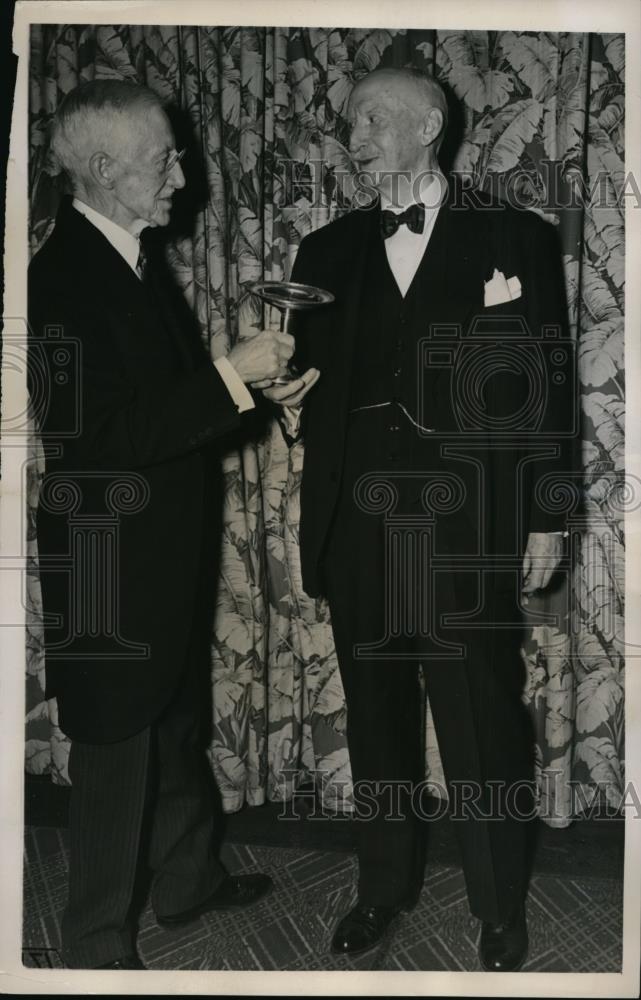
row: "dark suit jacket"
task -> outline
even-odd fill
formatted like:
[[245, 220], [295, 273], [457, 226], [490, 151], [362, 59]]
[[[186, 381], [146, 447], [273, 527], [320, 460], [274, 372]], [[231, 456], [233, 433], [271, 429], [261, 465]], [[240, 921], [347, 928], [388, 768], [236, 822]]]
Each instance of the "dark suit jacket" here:
[[[430, 374], [430, 391], [436, 394], [441, 441], [481, 445], [472, 452], [483, 463], [492, 522], [489, 538], [490, 552], [514, 554], [515, 537], [521, 552], [528, 532], [564, 529], [568, 509], [537, 497], [535, 490], [551, 472], [566, 477], [573, 467], [574, 387], [574, 354], [568, 342], [564, 282], [554, 228], [533, 212], [519, 211], [485, 199], [483, 205], [461, 207], [463, 191], [451, 181], [446, 202], [441, 206], [427, 249], [427, 299], [431, 304], [424, 322], [426, 335], [441, 325], [458, 328], [454, 355]], [[366, 284], [365, 268], [368, 245], [379, 238], [377, 207], [356, 210], [307, 236], [300, 244], [291, 279], [325, 288], [334, 293], [335, 303], [304, 314], [299, 332], [298, 365], [319, 367], [322, 377], [305, 401], [303, 420], [305, 451], [301, 496], [300, 544], [304, 589], [312, 596], [323, 592], [322, 557], [340, 487], [352, 373], [359, 360], [355, 353], [359, 306]], [[519, 346], [532, 354], [546, 401], [533, 423], [527, 416], [537, 409], [537, 399], [528, 399], [532, 372], [524, 377], [497, 362], [483, 386], [489, 414], [498, 421], [523, 409], [524, 422], [497, 436], [494, 425], [469, 429], [453, 402], [466, 350], [482, 348], [484, 336], [495, 352], [505, 329], [505, 342], [515, 343], [510, 332], [521, 317], [529, 330], [528, 346]], [[484, 284], [496, 269], [521, 280], [522, 297], [502, 305], [484, 308]], [[483, 325], [490, 318], [497, 335], [475, 334], [477, 316]], [[515, 500], [518, 470], [523, 470], [518, 505]], [[541, 460], [529, 461], [541, 445], [547, 454]], [[568, 349], [550, 358], [558, 342], [565, 342]], [[563, 388], [551, 381], [561, 373]]]
[[[221, 490], [216, 481], [216, 457], [209, 444], [239, 424], [237, 408], [198, 339], [178, 312], [166, 277], [156, 280], [150, 292], [101, 233], [65, 200], [61, 205], [53, 232], [29, 268], [30, 390], [49, 455], [36, 523], [46, 626], [47, 697], [57, 696], [61, 729], [75, 740], [99, 743], [125, 739], [151, 722], [167, 704], [181, 678], [197, 600], [215, 540], [211, 528]], [[70, 363], [55, 351], [69, 346]]]

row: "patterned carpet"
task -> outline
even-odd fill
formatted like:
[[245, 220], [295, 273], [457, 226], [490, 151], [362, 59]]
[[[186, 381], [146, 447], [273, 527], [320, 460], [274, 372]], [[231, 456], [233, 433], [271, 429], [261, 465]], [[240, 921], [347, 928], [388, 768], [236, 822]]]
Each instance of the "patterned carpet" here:
[[[160, 929], [147, 906], [141, 915], [138, 948], [146, 964], [152, 969], [243, 970], [363, 970], [478, 971], [477, 944], [480, 924], [469, 913], [462, 874], [457, 868], [438, 865], [428, 867], [425, 886], [417, 909], [399, 918], [380, 947], [355, 961], [329, 955], [328, 948], [336, 918], [352, 904], [356, 865], [353, 854], [292, 848], [226, 844], [221, 855], [230, 871], [263, 869], [274, 877], [276, 892], [244, 912], [204, 916], [181, 930]], [[622, 881], [610, 878], [561, 877], [536, 873], [532, 882], [527, 905], [530, 931], [530, 954], [522, 971], [557, 972], [617, 972], [621, 969]], [[24, 964], [30, 967], [61, 967], [58, 956], [60, 917], [65, 902], [67, 871], [66, 830], [49, 827], [31, 827], [26, 829]]]

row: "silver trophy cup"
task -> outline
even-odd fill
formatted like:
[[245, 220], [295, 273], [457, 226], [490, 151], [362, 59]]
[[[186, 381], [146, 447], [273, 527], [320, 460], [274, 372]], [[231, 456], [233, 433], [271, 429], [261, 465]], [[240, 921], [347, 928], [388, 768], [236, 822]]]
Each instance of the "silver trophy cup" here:
[[[295, 313], [308, 310], [333, 302], [334, 298], [333, 294], [323, 289], [311, 285], [288, 281], [265, 280], [253, 283], [250, 287], [250, 291], [260, 297], [264, 303], [277, 307], [280, 312], [280, 331], [294, 336], [295, 330]], [[290, 362], [287, 373], [274, 379], [273, 384], [284, 385], [300, 376], [294, 366]]]

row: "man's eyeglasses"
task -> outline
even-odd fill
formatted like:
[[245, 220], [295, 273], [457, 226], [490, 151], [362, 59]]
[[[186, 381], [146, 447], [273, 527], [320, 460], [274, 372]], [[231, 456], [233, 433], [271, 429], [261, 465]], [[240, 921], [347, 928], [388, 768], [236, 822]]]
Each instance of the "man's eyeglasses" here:
[[152, 173], [156, 176], [163, 179], [163, 181], [167, 179], [176, 165], [185, 157], [186, 149], [178, 151], [175, 150], [169, 153], [165, 164], [161, 165], [157, 163], [143, 165], [136, 163], [129, 163], [125, 160], [121, 161], [130, 167], [142, 173], [148, 174]]
[[179, 151], [174, 150], [169, 156], [165, 165], [160, 172], [165, 176], [168, 176], [176, 165], [185, 157], [186, 149], [184, 148]]

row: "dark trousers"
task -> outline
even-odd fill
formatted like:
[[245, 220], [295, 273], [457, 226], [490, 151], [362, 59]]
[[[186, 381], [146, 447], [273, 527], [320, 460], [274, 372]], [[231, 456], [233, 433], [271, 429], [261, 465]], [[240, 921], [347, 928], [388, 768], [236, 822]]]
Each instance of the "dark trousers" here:
[[174, 699], [155, 723], [126, 740], [114, 744], [94, 745], [72, 742], [69, 763], [72, 786], [69, 827], [70, 843], [69, 898], [62, 924], [62, 949], [65, 962], [72, 968], [93, 968], [111, 961], [130, 951], [133, 945], [132, 905], [139, 869], [146, 864], [154, 871], [150, 900], [157, 916], [175, 914], [204, 900], [226, 875], [216, 855], [214, 838], [216, 808], [215, 791], [202, 744], [202, 713], [209, 700], [203, 697], [207, 680], [201, 655], [192, 655]]
[[[368, 452], [380, 438], [366, 424], [363, 434], [353, 432], [348, 438], [345, 480], [324, 561], [325, 584], [347, 709], [347, 735], [359, 828], [359, 899], [371, 905], [397, 905], [414, 896], [422, 883], [425, 836], [430, 831], [419, 787], [425, 776], [424, 721], [425, 695], [419, 678], [422, 671], [432, 714], [450, 802], [450, 819], [456, 831], [471, 911], [479, 919], [495, 922], [507, 919], [526, 892], [528, 851], [533, 824], [533, 737], [531, 723], [521, 700], [525, 669], [519, 655], [520, 633], [514, 595], [494, 591], [488, 609], [495, 621], [512, 621], [514, 628], [502, 631], [485, 625], [459, 631], [455, 638], [464, 645], [464, 656], [457, 660], [421, 659], [422, 639], [414, 635], [383, 660], [355, 654], [355, 645], [382, 639], [389, 612], [385, 602], [385, 583], [391, 565], [386, 561], [383, 516], [365, 510], [354, 501], [354, 489], [361, 473], [377, 466]], [[456, 610], [466, 586], [457, 589], [454, 570], [431, 584], [437, 590], [434, 617]], [[407, 499], [406, 512], [417, 508]], [[402, 490], [398, 507], [403, 512]], [[389, 586], [401, 587], [397, 578]], [[372, 789], [379, 782], [379, 795]]]

